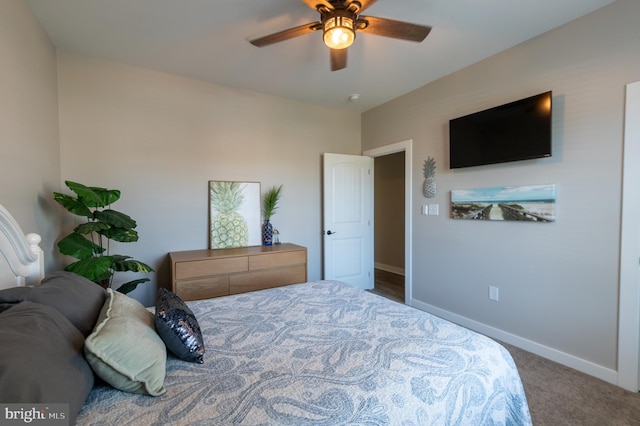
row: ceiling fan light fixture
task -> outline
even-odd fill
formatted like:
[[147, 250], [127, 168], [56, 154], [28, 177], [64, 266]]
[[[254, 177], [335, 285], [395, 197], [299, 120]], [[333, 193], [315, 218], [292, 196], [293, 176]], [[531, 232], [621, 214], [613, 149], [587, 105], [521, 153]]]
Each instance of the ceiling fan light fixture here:
[[332, 49], [344, 49], [349, 47], [355, 39], [355, 19], [352, 17], [339, 14], [333, 14], [323, 21], [323, 39], [326, 46]]
[[248, 41], [256, 47], [262, 47], [322, 30], [323, 41], [330, 50], [331, 71], [337, 71], [346, 67], [348, 48], [355, 42], [356, 32], [416, 42], [422, 42], [433, 28], [427, 26], [377, 17], [359, 15], [378, 0], [300, 0], [305, 4], [320, 14], [320, 20], [297, 26]]

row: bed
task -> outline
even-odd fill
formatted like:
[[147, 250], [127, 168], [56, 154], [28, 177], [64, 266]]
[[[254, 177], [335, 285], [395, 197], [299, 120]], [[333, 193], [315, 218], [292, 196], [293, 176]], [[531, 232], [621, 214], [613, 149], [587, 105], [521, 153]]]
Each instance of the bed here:
[[[336, 281], [316, 281], [243, 294], [183, 303], [196, 321], [202, 347], [198, 359], [185, 360], [175, 349], [164, 352], [157, 346], [164, 361], [154, 367], [163, 375], [152, 384], [156, 395], [119, 390], [96, 376], [90, 387], [84, 382], [86, 397], [76, 408], [72, 404], [70, 417], [79, 425], [149, 425], [153, 424], [190, 425], [300, 425], [307, 424], [330, 425], [531, 425], [531, 420], [521, 380], [510, 354], [495, 341], [432, 315]], [[137, 341], [129, 344], [131, 349], [152, 352], [153, 344], [143, 344], [142, 332], [132, 332]], [[104, 314], [106, 304], [122, 297], [109, 290], [102, 308]], [[97, 324], [93, 330], [85, 329], [85, 351], [97, 329]], [[135, 310], [146, 322], [148, 317], [136, 305]], [[20, 244], [29, 247], [20, 229]], [[16, 247], [16, 242], [1, 247]]]

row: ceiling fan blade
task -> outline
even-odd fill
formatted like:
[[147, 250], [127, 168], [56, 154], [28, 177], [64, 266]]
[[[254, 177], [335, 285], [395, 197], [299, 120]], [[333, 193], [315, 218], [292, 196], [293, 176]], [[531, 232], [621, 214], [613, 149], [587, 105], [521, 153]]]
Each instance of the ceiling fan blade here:
[[329, 0], [300, 0], [306, 5], [314, 10], [318, 10], [321, 6], [322, 7], [326, 8], [333, 11], [334, 7]]
[[255, 46], [261, 47], [283, 41], [314, 32], [322, 27], [321, 23], [314, 22], [285, 30], [262, 37], [261, 37], [248, 41]]
[[375, 3], [376, 3], [377, 0], [354, 0], [350, 1], [347, 1], [348, 5], [347, 8], [351, 7], [351, 5], [355, 5], [353, 6], [356, 7], [355, 13], [358, 14], [362, 13], [365, 10]]
[[358, 26], [356, 30], [365, 33], [411, 41], [419, 42], [423, 41], [430, 32], [432, 28], [431, 27], [383, 18], [367, 16], [359, 16], [357, 22]]
[[331, 63], [331, 71], [336, 71], [341, 69], [346, 68], [347, 62], [347, 48], [343, 49], [330, 49]]

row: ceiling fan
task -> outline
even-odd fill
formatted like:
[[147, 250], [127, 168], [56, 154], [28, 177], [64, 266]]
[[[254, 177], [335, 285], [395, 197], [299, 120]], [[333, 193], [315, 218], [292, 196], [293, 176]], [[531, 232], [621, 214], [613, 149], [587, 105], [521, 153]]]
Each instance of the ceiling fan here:
[[417, 42], [422, 42], [431, 31], [431, 27], [383, 18], [359, 15], [378, 0], [300, 0], [305, 4], [320, 13], [320, 21], [298, 26], [269, 35], [250, 40], [254, 46], [261, 47], [317, 31], [322, 30], [324, 43], [330, 48], [331, 66], [332, 72], [346, 67], [347, 59], [347, 49], [355, 40], [356, 32], [360, 32]]

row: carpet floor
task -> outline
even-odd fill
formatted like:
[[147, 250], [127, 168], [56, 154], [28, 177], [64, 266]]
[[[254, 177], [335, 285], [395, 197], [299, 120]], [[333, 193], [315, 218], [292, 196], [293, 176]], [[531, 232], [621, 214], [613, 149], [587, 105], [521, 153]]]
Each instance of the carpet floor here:
[[534, 426], [640, 426], [640, 393], [629, 392], [619, 387], [510, 345], [500, 342], [509, 350], [518, 368], [525, 390]]

